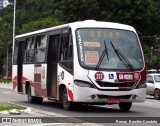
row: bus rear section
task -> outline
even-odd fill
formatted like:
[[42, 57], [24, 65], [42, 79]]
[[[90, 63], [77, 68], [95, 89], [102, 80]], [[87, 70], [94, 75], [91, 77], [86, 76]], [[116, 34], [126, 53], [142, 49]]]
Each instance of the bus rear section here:
[[76, 22], [41, 30], [17, 36], [14, 50], [13, 79], [13, 87], [20, 93], [27, 94], [29, 103], [42, 103], [44, 96], [50, 100], [63, 102], [62, 103], [65, 110], [71, 110], [78, 104], [119, 104], [120, 109], [124, 111], [130, 110], [133, 102], [141, 102], [145, 101], [146, 87], [145, 80], [146, 76], [146, 72], [144, 58], [140, 42], [134, 29], [130, 26], [120, 24], [94, 21], [84, 21], [80, 22]]

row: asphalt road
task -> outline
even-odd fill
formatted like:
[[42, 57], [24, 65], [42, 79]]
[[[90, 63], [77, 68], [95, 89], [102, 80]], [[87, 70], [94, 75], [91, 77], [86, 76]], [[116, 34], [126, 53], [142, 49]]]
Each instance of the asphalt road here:
[[67, 111], [63, 110], [61, 103], [57, 103], [50, 101], [49, 102], [46, 98], [42, 104], [31, 104], [27, 102], [27, 97], [26, 95], [18, 94], [13, 90], [9, 89], [4, 89], [0, 88], [0, 101], [3, 102], [10, 102], [22, 105], [33, 108], [37, 109], [51, 113], [54, 113], [58, 115], [61, 115], [69, 117], [73, 117], [73, 119], [79, 119], [83, 120], [87, 122], [96, 123], [96, 122], [102, 124], [106, 122], [108, 123], [108, 121], [106, 119], [110, 120], [121, 117], [124, 117], [119, 120], [123, 119], [133, 117], [142, 117], [143, 120], [143, 117], [150, 118], [152, 119], [152, 117], [160, 117], [160, 100], [154, 100], [153, 97], [148, 96], [146, 97], [146, 101], [142, 103], [133, 103], [131, 110], [128, 112], [121, 112], [118, 106], [119, 105], [113, 105], [93, 106], [89, 106], [85, 105], [79, 106], [73, 111]]

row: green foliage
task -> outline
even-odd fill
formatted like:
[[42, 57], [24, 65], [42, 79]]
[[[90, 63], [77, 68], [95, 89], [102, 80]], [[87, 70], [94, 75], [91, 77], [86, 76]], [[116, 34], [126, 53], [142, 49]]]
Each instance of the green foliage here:
[[14, 109], [21, 110], [23, 110], [27, 108], [25, 107], [14, 105], [7, 105], [9, 104], [5, 105], [4, 103], [2, 104], [0, 104], [0, 111], [6, 111]]
[[12, 82], [12, 80], [0, 80], [0, 84], [2, 82], [8, 84], [10, 82]]
[[92, 19], [99, 20], [115, 22], [123, 23], [128, 24], [133, 26], [138, 30], [145, 36], [152, 35], [156, 34], [159, 30], [160, 16], [160, 10], [154, 6], [152, 1], [150, 0], [122, 0], [94, 0], [81, 0], [77, 1], [73, 0], [62, 0], [61, 4], [62, 4], [61, 10], [62, 9], [63, 10], [63, 14], [65, 14], [66, 15], [63, 20], [69, 22], [80, 20]]
[[20, 29], [20, 33], [25, 33], [27, 30], [29, 32], [41, 29], [49, 27], [51, 27], [62, 24], [63, 23], [57, 20], [58, 19], [50, 18], [44, 18], [39, 20], [28, 22], [30, 23], [23, 24], [22, 29]]
[[[23, 33], [24, 33], [45, 28], [62, 24], [62, 20], [61, 22], [57, 17], [61, 17], [59, 13], [61, 12], [54, 7], [57, 6], [54, 1], [55, 0], [16, 0], [16, 35]], [[9, 43], [12, 42], [13, 38], [12, 39], [13, 33], [13, 8], [14, 8], [13, 4], [13, 0], [9, 0], [12, 4], [3, 9], [0, 10], [0, 73], [2, 73], [2, 66], [4, 62], [3, 58], [4, 59], [6, 55], [6, 50]], [[54, 14], [55, 12], [55, 16]]]
[[[151, 47], [155, 47], [155, 45], [160, 45], [160, 5], [158, 1], [150, 0], [16, 0], [16, 35], [19, 34], [54, 26], [61, 24], [64, 22], [66, 23], [70, 22], [83, 20], [90, 19], [105, 21], [115, 22], [128, 24], [134, 26], [141, 37], [142, 42], [144, 43], [144, 52], [147, 65], [148, 68], [153, 68], [156, 62], [158, 64], [160, 59], [157, 53], [156, 58], [151, 57]], [[5, 55], [6, 49], [9, 42], [12, 42], [12, 31], [13, 31], [12, 27], [13, 23], [13, 3], [5, 8], [0, 10], [0, 65], [2, 67], [2, 62]], [[12, 3], [15, 0], [8, 0]], [[1, 67], [0, 68], [1, 73]]]

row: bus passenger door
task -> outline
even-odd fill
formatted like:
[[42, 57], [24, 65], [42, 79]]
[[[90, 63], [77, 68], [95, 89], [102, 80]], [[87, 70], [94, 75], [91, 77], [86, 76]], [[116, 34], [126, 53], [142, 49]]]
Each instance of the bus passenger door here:
[[23, 66], [23, 61], [24, 47], [24, 41], [20, 41], [22, 42], [19, 42], [18, 52], [17, 63], [17, 68], [18, 66], [17, 71], [17, 90], [18, 92], [22, 92], [23, 90], [22, 84], [22, 80]]
[[55, 98], [57, 97], [57, 71], [58, 55], [58, 46], [60, 42], [60, 35], [51, 35], [53, 36], [49, 36], [48, 50], [47, 61], [47, 96]]

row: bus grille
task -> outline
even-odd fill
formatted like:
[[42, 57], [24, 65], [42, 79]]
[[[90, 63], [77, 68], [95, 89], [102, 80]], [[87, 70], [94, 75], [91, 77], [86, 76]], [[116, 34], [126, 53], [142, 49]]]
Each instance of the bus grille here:
[[100, 81], [96, 81], [99, 86], [102, 87], [131, 87], [136, 83], [134, 82], [128, 82], [116, 83], [106, 82]]
[[108, 98], [114, 98], [127, 99], [131, 99], [129, 98], [133, 95], [128, 95], [116, 96], [103, 95], [97, 95], [99, 99]]

